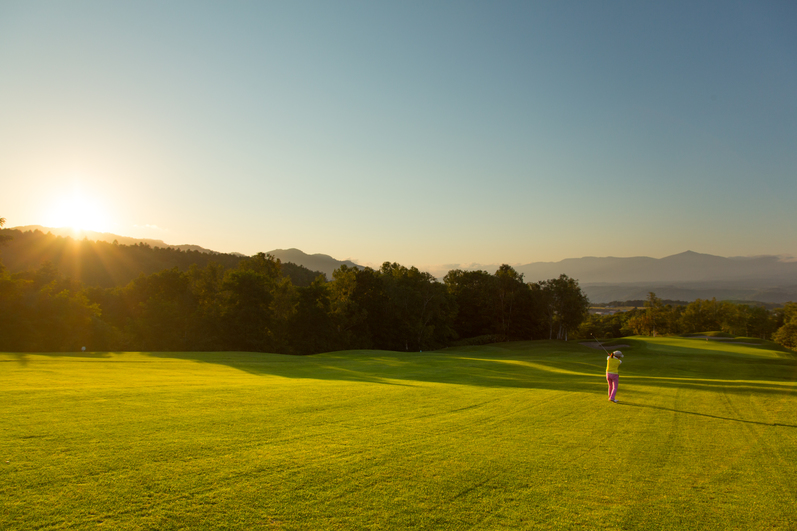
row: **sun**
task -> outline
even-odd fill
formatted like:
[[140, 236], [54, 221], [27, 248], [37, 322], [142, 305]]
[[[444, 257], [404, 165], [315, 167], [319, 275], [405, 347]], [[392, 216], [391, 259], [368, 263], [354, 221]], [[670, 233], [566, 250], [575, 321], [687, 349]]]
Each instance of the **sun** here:
[[84, 230], [90, 230], [100, 232], [104, 232], [108, 230], [109, 223], [108, 218], [101, 202], [77, 189], [70, 194], [63, 195], [54, 201], [48, 215], [48, 224], [55, 228], [70, 228], [77, 232]]

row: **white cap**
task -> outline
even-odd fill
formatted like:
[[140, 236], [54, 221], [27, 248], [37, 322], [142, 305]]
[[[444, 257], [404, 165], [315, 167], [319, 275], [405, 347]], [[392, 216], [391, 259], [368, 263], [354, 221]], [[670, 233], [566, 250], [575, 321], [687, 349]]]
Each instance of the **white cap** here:
[[622, 352], [618, 350], [617, 350], [612, 353], [615, 357], [622, 358], [623, 356]]

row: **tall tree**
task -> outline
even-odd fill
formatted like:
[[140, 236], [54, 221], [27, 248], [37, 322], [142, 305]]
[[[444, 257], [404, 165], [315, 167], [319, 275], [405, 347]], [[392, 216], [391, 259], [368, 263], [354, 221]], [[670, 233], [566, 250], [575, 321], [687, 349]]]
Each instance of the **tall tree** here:
[[340, 345], [336, 342], [337, 336], [335, 332], [331, 309], [331, 291], [324, 276], [318, 276], [309, 286], [297, 288], [295, 312], [290, 316], [287, 325], [288, 332], [287, 341], [287, 347], [289, 352], [297, 354], [311, 354], [339, 349]]
[[191, 321], [191, 349], [207, 351], [224, 349], [225, 345], [223, 339], [224, 335], [223, 318], [224, 309], [222, 293], [225, 271], [222, 265], [212, 262], [203, 268], [193, 264], [187, 274], [189, 279], [191, 292], [196, 302], [195, 311]]
[[274, 340], [271, 328], [273, 321], [273, 313], [272, 306], [274, 281], [262, 273], [244, 268], [228, 272], [223, 283], [223, 308], [222, 320], [225, 330], [224, 341], [231, 349], [247, 351], [268, 351], [273, 348]]
[[517, 308], [519, 301], [523, 294], [528, 288], [523, 281], [523, 275], [518, 273], [510, 265], [504, 264], [499, 267], [495, 274], [496, 282], [496, 308], [498, 317], [499, 329], [501, 335], [508, 336], [514, 328], [514, 322], [517, 318]]
[[495, 318], [495, 296], [497, 289], [496, 277], [484, 271], [465, 271], [457, 269], [449, 271], [444, 278], [444, 282], [450, 294], [456, 303], [457, 311], [453, 326], [456, 333], [460, 338], [472, 338], [496, 333]]
[[797, 303], [791, 302], [785, 304], [781, 311], [783, 323], [777, 330], [773, 336], [774, 341], [785, 347], [793, 350], [797, 350]]
[[128, 329], [137, 345], [141, 345], [146, 350], [180, 351], [186, 350], [190, 344], [191, 319], [195, 312], [196, 302], [190, 288], [190, 278], [175, 267], [146, 277], [142, 275], [130, 284], [126, 291], [126, 295], [133, 311], [132, 318], [128, 325]]
[[644, 304], [645, 308], [645, 322], [646, 334], [654, 336], [661, 333], [667, 334], [666, 325], [666, 309], [661, 299], [656, 296], [654, 292], [649, 292], [646, 300]]
[[421, 350], [440, 345], [452, 334], [451, 325], [453, 321], [455, 307], [445, 287], [436, 281], [433, 276], [414, 267], [407, 268], [396, 263], [385, 262], [380, 270], [380, 276], [384, 284], [389, 303], [391, 328], [388, 337], [388, 341], [392, 348], [400, 350]]
[[89, 300], [79, 284], [62, 276], [48, 262], [37, 271], [0, 279], [0, 349], [17, 351], [60, 351], [77, 350], [84, 346], [91, 346], [95, 324], [101, 314], [99, 306]]
[[544, 301], [547, 306], [546, 311], [549, 321], [549, 339], [553, 339], [553, 333], [555, 326], [557, 329], [557, 339], [563, 339], [567, 342], [569, 331], [575, 331], [588, 315], [589, 300], [578, 285], [578, 281], [563, 274], [557, 278], [539, 282], [540, 289], [544, 294]]
[[777, 329], [771, 312], [762, 306], [752, 306], [750, 310], [747, 327], [749, 335], [753, 337], [761, 337], [762, 339], [766, 339], [772, 335]]
[[717, 331], [721, 328], [718, 309], [718, 304], [715, 298], [710, 300], [698, 299], [687, 305], [681, 317], [682, 328], [684, 332], [691, 333], [709, 331]]
[[369, 315], [369, 306], [366, 294], [369, 290], [364, 286], [368, 283], [365, 278], [373, 279], [372, 285], [378, 282], [373, 269], [369, 268], [360, 269], [347, 266], [343, 264], [333, 272], [333, 280], [331, 284], [331, 296], [330, 310], [337, 341], [346, 348], [369, 348], [374, 344], [368, 323]]

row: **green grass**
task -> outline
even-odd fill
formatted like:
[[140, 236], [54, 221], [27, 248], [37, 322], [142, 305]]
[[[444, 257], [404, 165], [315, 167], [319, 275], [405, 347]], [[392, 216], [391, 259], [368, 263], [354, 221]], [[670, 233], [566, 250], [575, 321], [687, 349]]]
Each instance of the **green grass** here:
[[701, 332], [686, 334], [683, 335], [683, 337], [698, 337], [702, 338], [706, 337], [719, 338], [734, 338], [735, 336], [729, 333], [720, 331], [707, 331], [705, 332]]
[[682, 338], [622, 338], [624, 357], [617, 405], [606, 401], [605, 353], [570, 342], [522, 342], [406, 354], [378, 351], [351, 351], [303, 357], [239, 353], [0, 354], [0, 529], [675, 529], [794, 529], [797, 477], [797, 360], [768, 342], [751, 345]]

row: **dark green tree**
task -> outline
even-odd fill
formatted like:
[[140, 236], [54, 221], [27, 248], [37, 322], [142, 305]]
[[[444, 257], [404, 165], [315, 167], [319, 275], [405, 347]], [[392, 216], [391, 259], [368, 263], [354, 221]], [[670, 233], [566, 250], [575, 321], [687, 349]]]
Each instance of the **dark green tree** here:
[[687, 305], [681, 317], [681, 327], [684, 333], [693, 333], [709, 331], [719, 331], [721, 327], [719, 316], [719, 306], [716, 299], [707, 300], [697, 299]]
[[274, 299], [273, 292], [275, 281], [264, 274], [256, 271], [239, 269], [228, 272], [223, 283], [223, 304], [222, 324], [224, 328], [223, 342], [232, 350], [253, 351], [273, 351], [274, 339], [271, 328], [273, 324], [273, 311], [271, 305]]
[[38, 294], [34, 316], [37, 332], [33, 340], [36, 351], [78, 351], [85, 346], [92, 347], [93, 327], [94, 320], [100, 317], [101, 312], [98, 305], [90, 303], [85, 294], [81, 290], [67, 289], [59, 290], [55, 282], [44, 287]]
[[323, 276], [318, 276], [309, 286], [297, 288], [295, 311], [290, 317], [287, 323], [289, 352], [296, 354], [310, 354], [335, 350], [341, 347], [336, 340], [338, 336], [335, 331], [335, 326], [331, 309], [331, 289]]
[[504, 264], [499, 267], [495, 274], [496, 284], [496, 298], [495, 296], [498, 331], [503, 336], [508, 336], [515, 330], [518, 317], [518, 306], [523, 295], [528, 289], [527, 285], [523, 282], [523, 275], [518, 273], [510, 265]]
[[453, 334], [452, 328], [455, 306], [444, 285], [438, 283], [430, 273], [420, 271], [414, 267], [407, 268], [396, 263], [385, 262], [380, 270], [380, 276], [385, 287], [389, 305], [389, 319], [390, 325], [385, 338], [386, 345], [395, 350], [421, 350], [433, 348], [444, 344]]
[[128, 286], [126, 296], [132, 314], [127, 329], [135, 345], [145, 350], [162, 351], [186, 351], [191, 343], [191, 319], [195, 312], [196, 300], [191, 293], [189, 276], [175, 267], [146, 277], [142, 275]]
[[645, 308], [645, 326], [648, 335], [655, 336], [661, 334], [665, 334], [669, 331], [665, 328], [667, 323], [666, 316], [666, 309], [664, 304], [660, 298], [656, 296], [654, 292], [649, 292], [647, 299], [644, 304]]
[[225, 270], [222, 265], [212, 262], [203, 268], [193, 265], [187, 273], [191, 291], [195, 301], [195, 308], [190, 325], [191, 349], [203, 351], [224, 350], [226, 346], [224, 336], [223, 316], [224, 312], [223, 285]]
[[775, 321], [771, 312], [762, 306], [752, 306], [750, 309], [747, 327], [748, 327], [748, 334], [752, 337], [759, 337], [763, 339], [769, 338], [777, 330]]
[[553, 339], [554, 328], [558, 331], [555, 338], [567, 341], [569, 332], [578, 330], [579, 325], [588, 317], [589, 301], [578, 285], [578, 281], [563, 274], [557, 278], [539, 282], [540, 289], [545, 307], [545, 311], [549, 322], [549, 339]]
[[784, 305], [780, 312], [783, 323], [773, 335], [773, 341], [785, 347], [793, 350], [797, 350], [797, 303], [789, 302]]
[[368, 295], [378, 288], [379, 281], [373, 270], [369, 268], [360, 269], [343, 265], [333, 272], [333, 280], [330, 284], [330, 310], [337, 342], [345, 348], [369, 348], [373, 346], [373, 340], [369, 325], [369, 308], [372, 297]]
[[495, 320], [495, 295], [497, 291], [496, 277], [484, 271], [465, 271], [457, 269], [450, 271], [443, 279], [449, 293], [455, 301], [457, 310], [453, 325], [453, 328], [459, 338], [472, 338], [489, 335], [496, 333]]

